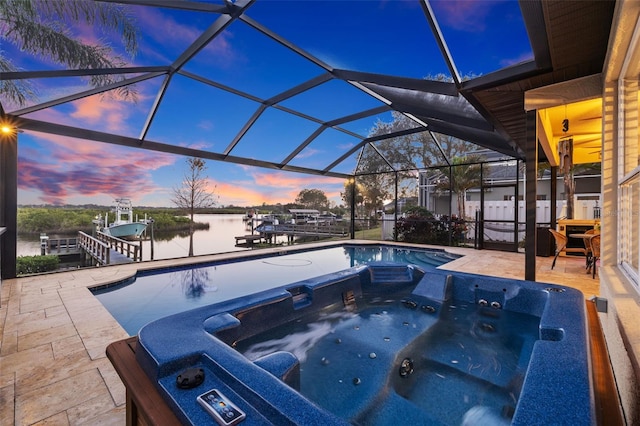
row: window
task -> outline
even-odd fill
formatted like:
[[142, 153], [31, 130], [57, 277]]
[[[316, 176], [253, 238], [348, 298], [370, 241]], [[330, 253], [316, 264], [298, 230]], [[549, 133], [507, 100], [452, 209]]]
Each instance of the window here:
[[621, 151], [624, 153], [623, 166], [623, 174], [628, 175], [634, 171], [640, 164], [639, 155], [640, 151], [639, 147], [640, 141], [638, 137], [638, 77], [631, 79], [625, 79], [620, 81], [619, 86], [619, 98], [620, 118], [618, 124], [618, 130], [622, 136], [623, 144]]
[[640, 207], [640, 174], [636, 173], [629, 179], [620, 186], [620, 218], [619, 222], [620, 230], [620, 238], [619, 245], [620, 261], [627, 271], [635, 278], [637, 284], [638, 272], [639, 252], [638, 241], [640, 218], [638, 214]]
[[627, 273], [631, 276], [637, 286], [640, 281], [640, 158], [640, 151], [638, 98], [639, 94], [638, 87], [638, 78], [619, 80], [619, 124], [618, 128], [619, 134], [619, 144], [620, 152], [624, 153], [620, 168], [624, 177], [619, 183], [618, 260]]

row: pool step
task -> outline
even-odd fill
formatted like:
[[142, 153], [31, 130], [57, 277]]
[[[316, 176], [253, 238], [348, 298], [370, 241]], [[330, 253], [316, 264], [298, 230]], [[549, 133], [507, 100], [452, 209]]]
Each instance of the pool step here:
[[371, 279], [372, 283], [410, 283], [414, 281], [413, 274], [413, 269], [404, 265], [402, 266], [388, 266], [371, 266], [370, 269]]

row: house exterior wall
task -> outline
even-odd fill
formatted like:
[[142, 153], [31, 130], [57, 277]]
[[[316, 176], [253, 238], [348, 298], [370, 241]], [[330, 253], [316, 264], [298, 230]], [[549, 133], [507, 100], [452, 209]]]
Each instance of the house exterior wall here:
[[[640, 424], [640, 328], [638, 321], [640, 317], [640, 287], [638, 282], [637, 263], [640, 259], [638, 249], [640, 242], [638, 209], [640, 196], [640, 185], [628, 185], [640, 176], [640, 166], [638, 156], [638, 82], [639, 78], [638, 57], [640, 50], [639, 32], [640, 4], [632, 0], [617, 1], [609, 44], [609, 50], [604, 70], [603, 107], [602, 192], [603, 196], [602, 215], [602, 253], [600, 274], [600, 295], [607, 300], [607, 312], [601, 313], [600, 318], [605, 335], [625, 418], [627, 424]], [[636, 262], [635, 267], [628, 268], [627, 264]]]

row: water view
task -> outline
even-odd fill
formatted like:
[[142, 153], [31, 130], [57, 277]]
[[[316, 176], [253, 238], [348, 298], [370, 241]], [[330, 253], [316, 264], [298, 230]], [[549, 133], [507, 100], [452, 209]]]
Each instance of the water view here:
[[[251, 233], [251, 226], [242, 220], [243, 215], [237, 214], [203, 214], [194, 216], [195, 222], [209, 223], [209, 230], [195, 230], [194, 237], [194, 255], [201, 255], [246, 250], [246, 248], [235, 246], [235, 237]], [[154, 236], [153, 259], [157, 260], [184, 257], [188, 256], [189, 242], [189, 234], [172, 234], [168, 239], [156, 233]], [[38, 236], [31, 236], [27, 237], [19, 235], [17, 239], [17, 256], [40, 255], [40, 241]], [[143, 260], [151, 260], [151, 241], [142, 241]], [[51, 238], [62, 238], [75, 237], [75, 235], [63, 235], [47, 234]], [[286, 241], [286, 238], [281, 241]]]

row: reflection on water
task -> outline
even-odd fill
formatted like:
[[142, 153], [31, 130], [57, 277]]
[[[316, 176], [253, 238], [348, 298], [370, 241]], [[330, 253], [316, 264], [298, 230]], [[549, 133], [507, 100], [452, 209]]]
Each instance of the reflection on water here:
[[[171, 273], [171, 274], [181, 285], [183, 294], [188, 298], [199, 298], [210, 292], [214, 292], [218, 290], [217, 286], [212, 283], [209, 276], [209, 269], [201, 268], [197, 269], [192, 269], [184, 270]], [[215, 271], [215, 266], [211, 269]]]
[[[209, 223], [209, 230], [196, 230], [194, 234], [194, 255], [199, 255], [221, 253], [246, 250], [246, 248], [235, 247], [235, 237], [250, 233], [242, 219], [244, 215], [228, 214], [211, 214], [207, 215], [194, 215], [195, 222]], [[167, 234], [162, 235], [156, 232], [153, 250], [154, 260], [188, 257], [189, 239], [189, 232], [174, 233], [168, 238]], [[39, 236], [29, 236], [19, 235], [17, 239], [17, 256], [40, 255], [40, 245]], [[151, 241], [142, 241], [142, 254], [143, 260], [151, 260]], [[66, 238], [73, 237], [76, 235], [62, 235], [49, 234], [49, 238]]]

